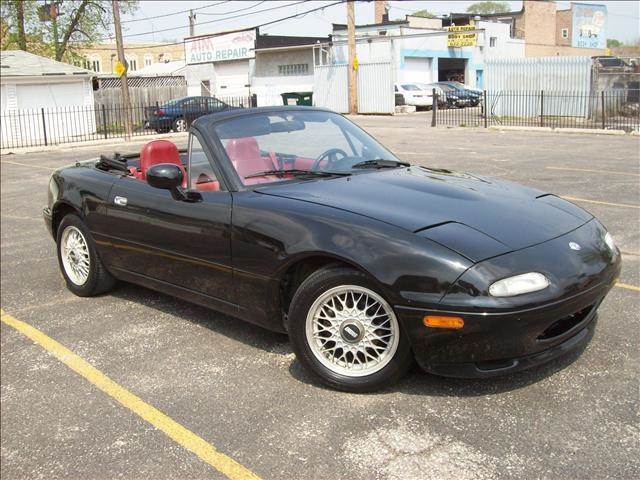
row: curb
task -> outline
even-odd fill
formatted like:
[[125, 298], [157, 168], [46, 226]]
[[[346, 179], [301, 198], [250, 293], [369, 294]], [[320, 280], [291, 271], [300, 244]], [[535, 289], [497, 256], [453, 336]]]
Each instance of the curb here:
[[591, 129], [567, 128], [553, 129], [557, 132], [579, 134], [586, 134], [607, 135], [626, 135], [626, 132], [623, 130], [613, 130]]
[[[491, 125], [487, 129], [497, 131], [520, 131], [543, 132], [565, 133], [570, 134], [585, 134], [598, 135], [621, 136], [627, 135], [626, 130], [606, 130], [598, 129], [576, 128], [563, 128], [541, 127], [513, 126], [505, 126]], [[632, 131], [629, 135], [640, 135], [637, 131]]]
[[492, 125], [487, 128], [491, 130], [508, 131], [524, 131], [545, 132], [551, 132], [554, 130], [550, 127], [540, 127], [518, 126], [504, 126]]
[[23, 154], [47, 152], [96, 146], [120, 145], [143, 142], [159, 139], [173, 139], [186, 138], [187, 132], [176, 133], [133, 136], [128, 140], [123, 137], [77, 142], [65, 143], [56, 145], [44, 146], [8, 148], [0, 150], [0, 155], [15, 154], [19, 155]]

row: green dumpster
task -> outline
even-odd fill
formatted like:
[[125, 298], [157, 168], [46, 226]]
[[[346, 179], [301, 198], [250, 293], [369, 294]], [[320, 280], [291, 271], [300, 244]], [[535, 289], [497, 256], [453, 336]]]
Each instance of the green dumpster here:
[[299, 105], [312, 106], [312, 92], [290, 92], [286, 93], [282, 93], [281, 96], [282, 96], [284, 105]]

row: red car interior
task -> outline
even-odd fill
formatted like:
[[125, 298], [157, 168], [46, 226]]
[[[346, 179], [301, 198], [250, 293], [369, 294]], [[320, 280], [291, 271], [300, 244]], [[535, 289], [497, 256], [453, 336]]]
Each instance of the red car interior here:
[[[276, 169], [277, 160], [275, 152], [271, 152], [267, 155], [262, 155], [257, 140], [253, 137], [245, 137], [229, 140], [226, 146], [226, 152], [238, 174], [246, 185], [257, 184], [282, 179], [273, 175], [268, 175], [246, 179], [243, 177], [265, 170]], [[179, 152], [175, 144], [167, 140], [153, 140], [143, 146], [140, 155], [140, 168], [129, 167], [129, 171], [137, 180], [146, 181], [146, 171], [150, 166], [165, 163], [178, 165], [183, 173], [183, 189], [187, 184], [187, 173], [180, 159]], [[220, 190], [219, 182], [210, 178], [202, 173], [198, 178], [194, 186], [196, 190], [205, 191], [216, 191]], [[293, 161], [284, 164], [283, 168], [310, 169], [314, 162], [313, 158], [297, 157]]]

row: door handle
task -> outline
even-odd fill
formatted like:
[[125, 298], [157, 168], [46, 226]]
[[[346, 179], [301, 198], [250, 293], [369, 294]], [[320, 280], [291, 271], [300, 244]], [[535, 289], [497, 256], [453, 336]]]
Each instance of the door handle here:
[[114, 200], [114, 204], [121, 206], [126, 206], [127, 204], [127, 198], [125, 197], [119, 196], [115, 196]]

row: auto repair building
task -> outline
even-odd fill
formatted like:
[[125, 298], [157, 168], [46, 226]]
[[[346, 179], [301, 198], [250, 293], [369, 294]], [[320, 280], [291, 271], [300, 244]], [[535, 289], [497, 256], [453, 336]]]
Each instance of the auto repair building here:
[[311, 91], [313, 83], [313, 46], [328, 41], [329, 37], [306, 37], [261, 35], [258, 28], [246, 29], [184, 38], [186, 66], [184, 72], [188, 87], [188, 95], [209, 95], [224, 99], [226, 97], [246, 97], [256, 95], [258, 105], [273, 105], [282, 103], [281, 93], [290, 92]]

